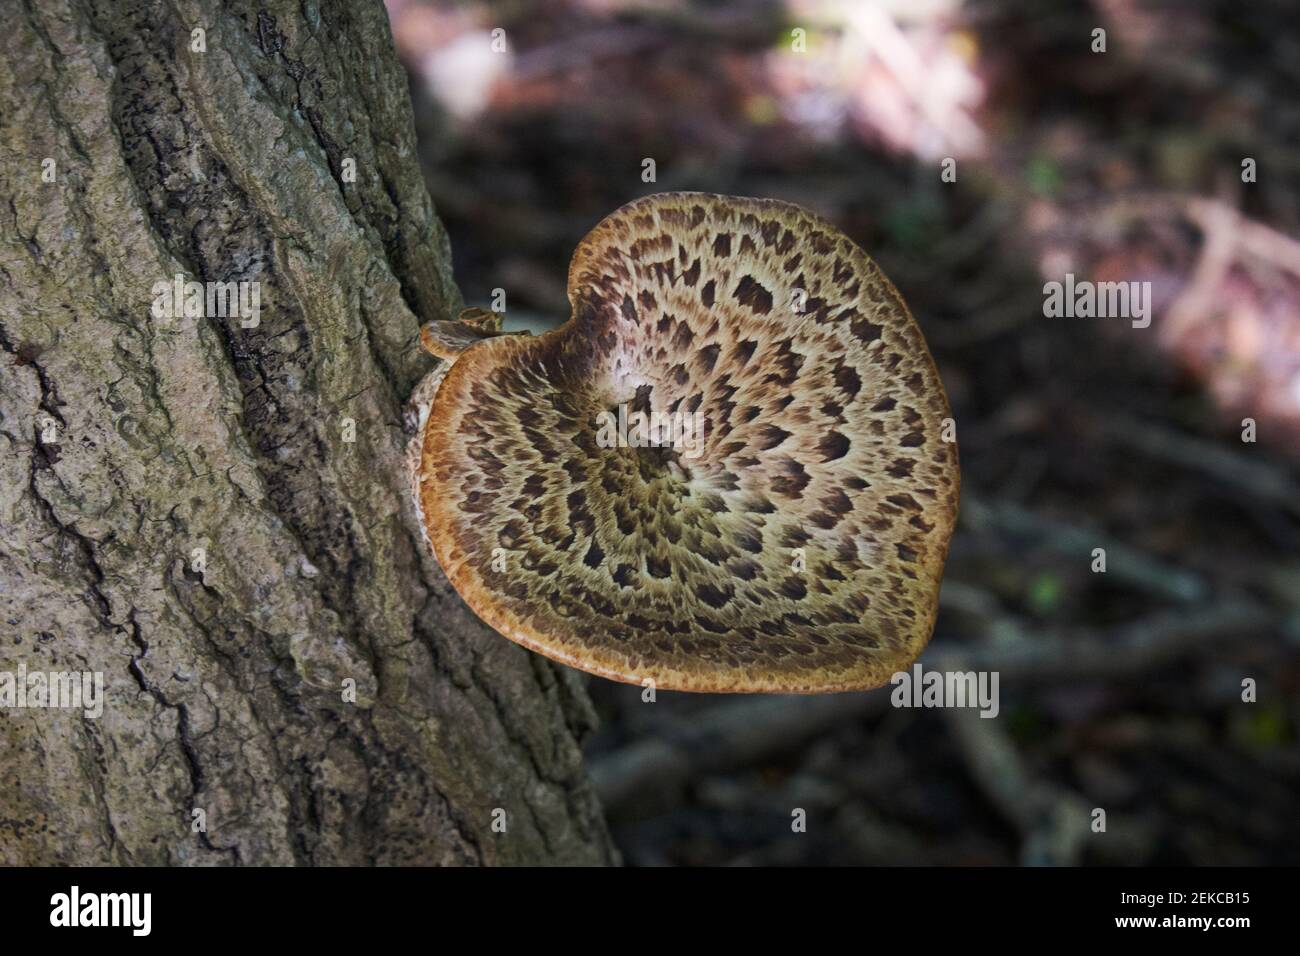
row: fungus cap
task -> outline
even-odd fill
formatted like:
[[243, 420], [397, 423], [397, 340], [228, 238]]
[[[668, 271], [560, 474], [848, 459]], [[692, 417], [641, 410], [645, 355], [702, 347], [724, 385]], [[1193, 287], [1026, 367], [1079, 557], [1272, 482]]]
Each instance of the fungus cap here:
[[[912, 663], [929, 640], [960, 491], [956, 445], [940, 433], [951, 411], [920, 331], [892, 284], [860, 249], [828, 222], [794, 205], [768, 200], [673, 192], [633, 201], [601, 221], [577, 247], [568, 274], [572, 318], [539, 338], [503, 334], [475, 310], [460, 329], [426, 327], [425, 347], [453, 360], [433, 398], [415, 465], [415, 494], [429, 542], [451, 583], [479, 617], [506, 637], [565, 664], [615, 680], [688, 691], [812, 693], [875, 688]], [[656, 420], [668, 429], [657, 436], [643, 425]], [[675, 441], [636, 447], [648, 437]]]

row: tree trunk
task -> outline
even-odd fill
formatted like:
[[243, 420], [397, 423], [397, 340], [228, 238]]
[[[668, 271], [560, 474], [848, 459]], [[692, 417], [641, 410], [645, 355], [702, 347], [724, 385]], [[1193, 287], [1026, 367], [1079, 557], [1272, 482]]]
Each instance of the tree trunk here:
[[[0, 711], [0, 864], [168, 864], [605, 863], [615, 858], [576, 743], [594, 720], [580, 677], [497, 637], [466, 610], [423, 546], [405, 490], [403, 402], [432, 361], [416, 349], [418, 324], [457, 313], [448, 244], [419, 175], [408, 91], [380, 2], [271, 0], [225, 4], [187, 0], [28, 0], [0, 30], [0, 147], [4, 172], [0, 307], [0, 672], [102, 672], [104, 713], [33, 707]], [[260, 319], [155, 316], [161, 286], [178, 274], [193, 282], [258, 282]]]

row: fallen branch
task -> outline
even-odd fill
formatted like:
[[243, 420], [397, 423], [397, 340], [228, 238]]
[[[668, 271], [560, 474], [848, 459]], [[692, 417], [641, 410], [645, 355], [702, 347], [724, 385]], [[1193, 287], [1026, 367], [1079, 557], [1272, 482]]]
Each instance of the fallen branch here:
[[[809, 697], [785, 696], [749, 698], [722, 703], [681, 723], [665, 726], [654, 736], [592, 760], [591, 774], [606, 810], [613, 815], [642, 799], [673, 800], [690, 781], [705, 773], [724, 772], [792, 749], [838, 725], [884, 713], [890, 705], [890, 686], [870, 692]], [[964, 646], [937, 640], [922, 659], [926, 666], [966, 670], [998, 670], [1002, 687], [1067, 680], [1128, 678], [1163, 667], [1195, 654], [1235, 633], [1257, 633], [1281, 625], [1276, 615], [1253, 603], [1231, 601], [1212, 607], [1200, 606], [1152, 615], [1104, 635], [1086, 631], [1060, 637], [1001, 645]]]
[[1182, 434], [1158, 425], [1133, 419], [1098, 420], [1093, 423], [1103, 437], [1126, 447], [1185, 469], [1198, 472], [1293, 514], [1300, 514], [1300, 482], [1284, 468], [1269, 462], [1255, 460], [1216, 441]]
[[1199, 575], [1167, 564], [1132, 547], [1110, 538], [1104, 533], [1053, 520], [1008, 501], [985, 501], [964, 492], [962, 506], [962, 525], [976, 531], [993, 529], [1015, 538], [1023, 539], [1085, 564], [1090, 562], [1093, 549], [1102, 548], [1106, 551], [1107, 573], [1113, 578], [1136, 588], [1183, 603], [1205, 600], [1209, 588]]

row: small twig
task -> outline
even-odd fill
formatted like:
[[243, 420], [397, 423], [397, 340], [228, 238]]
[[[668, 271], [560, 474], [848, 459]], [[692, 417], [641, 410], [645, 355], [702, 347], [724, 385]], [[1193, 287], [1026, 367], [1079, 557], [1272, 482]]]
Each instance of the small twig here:
[[1021, 863], [1025, 865], [1069, 866], [1077, 863], [1087, 831], [1087, 806], [1076, 794], [1031, 776], [1005, 731], [997, 720], [982, 718], [978, 712], [965, 708], [947, 708], [944, 714], [954, 740], [973, 779], [993, 805], [1022, 834]]
[[1188, 215], [1208, 237], [1216, 229], [1225, 230], [1236, 248], [1300, 277], [1300, 242], [1268, 226], [1245, 217], [1238, 210], [1219, 200], [1197, 198], [1189, 201], [1187, 207]]
[[964, 492], [961, 508], [963, 524], [973, 530], [994, 529], [1015, 538], [1027, 539], [1064, 556], [1088, 563], [1094, 548], [1102, 548], [1106, 551], [1107, 573], [1114, 578], [1132, 586], [1181, 602], [1204, 600], [1209, 588], [1199, 575], [1164, 563], [1130, 546], [1114, 540], [1102, 533], [1046, 518], [1009, 501], [996, 500], [985, 501]]
[[1195, 220], [1203, 232], [1204, 240], [1190, 281], [1170, 306], [1159, 331], [1162, 341], [1172, 341], [1209, 311], [1225, 276], [1231, 267], [1237, 249], [1237, 217], [1226, 205], [1219, 203], [1207, 203], [1197, 216], [1190, 211], [1197, 206], [1189, 204], [1188, 216]]
[[1099, 419], [1093, 424], [1103, 436], [1127, 447], [1186, 469], [1197, 471], [1294, 514], [1300, 514], [1300, 483], [1284, 469], [1268, 462], [1253, 460], [1215, 441], [1179, 433], [1155, 424], [1127, 418]]

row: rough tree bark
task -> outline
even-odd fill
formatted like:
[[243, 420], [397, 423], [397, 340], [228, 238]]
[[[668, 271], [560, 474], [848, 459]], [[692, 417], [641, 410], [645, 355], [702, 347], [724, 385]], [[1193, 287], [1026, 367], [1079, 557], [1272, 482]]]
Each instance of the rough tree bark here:
[[[416, 349], [418, 323], [457, 312], [447, 243], [418, 172], [406, 78], [395, 58], [385, 12], [378, 0], [269, 0], [228, 4], [190, 0], [31, 0], [7, 10], [0, 38], [0, 147], [3, 169], [0, 317], [0, 671], [102, 671], [107, 688], [102, 718], [49, 708], [0, 711], [0, 864], [291, 864], [611, 862], [614, 855], [577, 746], [593, 717], [580, 678], [492, 634], [463, 607], [421, 545], [402, 479], [402, 403], [431, 361]], [[260, 325], [243, 329], [238, 318], [155, 319], [153, 285], [180, 273], [191, 281], [260, 282]], [[356, 681], [357, 702], [342, 699], [346, 680]], [[206, 53], [191, 49], [196, 28], [204, 31]]]

